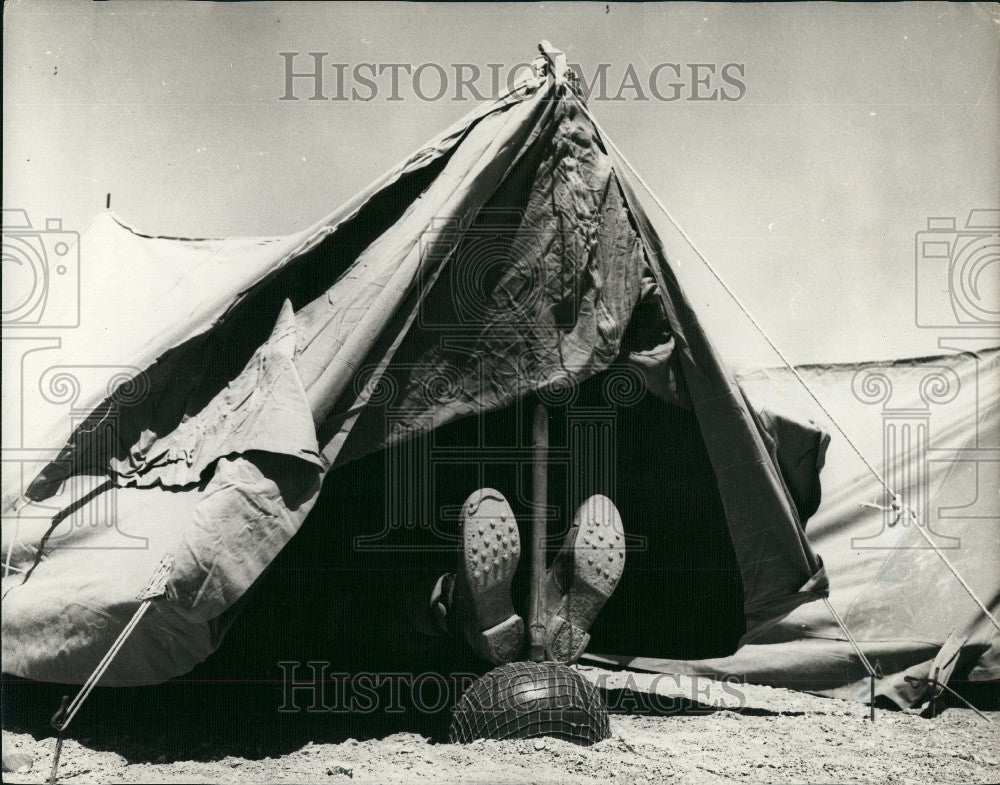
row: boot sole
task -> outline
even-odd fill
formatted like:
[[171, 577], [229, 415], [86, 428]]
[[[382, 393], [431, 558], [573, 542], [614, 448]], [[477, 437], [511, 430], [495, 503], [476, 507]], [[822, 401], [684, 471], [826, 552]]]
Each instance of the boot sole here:
[[546, 626], [546, 656], [557, 662], [574, 662], [582, 654], [590, 640], [588, 630], [615, 589], [623, 572], [625, 561], [624, 534], [619, 513], [609, 498], [599, 495], [591, 497], [581, 506], [567, 539], [572, 537], [573, 577], [570, 586], [558, 608], [551, 615]]
[[468, 642], [480, 656], [496, 664], [517, 660], [523, 648], [524, 636], [524, 621], [515, 613], [511, 600], [510, 586], [521, 554], [519, 532], [511, 507], [501, 492], [487, 488], [472, 493], [463, 506], [461, 519], [463, 542], [460, 579], [464, 582], [474, 618], [466, 628]]

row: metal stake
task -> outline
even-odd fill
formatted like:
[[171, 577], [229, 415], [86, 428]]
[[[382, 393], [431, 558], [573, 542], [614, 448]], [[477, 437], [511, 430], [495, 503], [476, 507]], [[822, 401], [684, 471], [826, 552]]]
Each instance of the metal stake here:
[[529, 659], [538, 662], [545, 660], [545, 627], [543, 619], [544, 605], [544, 584], [546, 568], [546, 550], [547, 528], [546, 524], [548, 451], [549, 443], [548, 411], [542, 401], [536, 401], [532, 421], [533, 467], [532, 496], [533, 510], [531, 540], [531, 578], [529, 608]]
[[57, 774], [60, 758], [63, 739], [63, 732], [65, 728], [65, 719], [69, 702], [69, 696], [64, 694], [60, 707], [51, 719], [51, 726], [57, 730], [57, 735], [51, 772], [48, 781], [48, 785], [54, 785], [57, 780]]
[[908, 676], [904, 676], [905, 681], [912, 686], [922, 685], [931, 685], [942, 690], [947, 692], [964, 703], [970, 709], [989, 723], [995, 722], [990, 717], [982, 712], [961, 695], [945, 684], [934, 677], [928, 678], [923, 678]]
[[870, 676], [870, 719], [873, 724], [875, 720], [875, 676], [874, 674]]

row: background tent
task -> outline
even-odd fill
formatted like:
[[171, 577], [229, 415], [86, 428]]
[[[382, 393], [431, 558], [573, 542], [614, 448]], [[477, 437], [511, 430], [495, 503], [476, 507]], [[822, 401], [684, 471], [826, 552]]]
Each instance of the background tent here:
[[[927, 690], [906, 684], [905, 676], [927, 677], [937, 667], [943, 680], [982, 682], [1000, 679], [999, 632], [977, 605], [962, 579], [995, 616], [1000, 612], [999, 543], [1000, 492], [1000, 350], [888, 362], [804, 366], [797, 369], [852, 440], [917, 513], [919, 522], [961, 577], [957, 577], [910, 522], [893, 523], [896, 515], [861, 504], [885, 501], [881, 487], [844, 439], [833, 437], [822, 474], [823, 502], [809, 524], [810, 539], [822, 554], [831, 582], [831, 599], [866, 654], [883, 672], [876, 693], [904, 707], [924, 702]], [[653, 657], [612, 657], [614, 661], [653, 671], [739, 675], [752, 681], [867, 701], [869, 684], [859, 658], [822, 603], [812, 603], [745, 637], [743, 647], [731, 656], [692, 662]], [[741, 385], [759, 405], [828, 421], [787, 368], [740, 374]]]

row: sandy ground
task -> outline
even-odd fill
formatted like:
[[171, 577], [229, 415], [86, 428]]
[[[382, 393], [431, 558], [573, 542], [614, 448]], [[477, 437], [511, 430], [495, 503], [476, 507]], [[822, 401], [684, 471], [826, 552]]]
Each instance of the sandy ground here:
[[[415, 732], [330, 722], [322, 716], [243, 716], [237, 732], [207, 710], [199, 723], [165, 714], [159, 726], [173, 731], [151, 736], [146, 725], [102, 727], [99, 716], [84, 724], [63, 743], [59, 781], [68, 783], [169, 782], [240, 783], [292, 782], [423, 783], [888, 783], [987, 783], [1000, 781], [1000, 712], [989, 712], [993, 725], [968, 709], [950, 708], [931, 720], [912, 712], [879, 710], [873, 725], [863, 705], [771, 688], [745, 685], [729, 690], [716, 701], [645, 704], [624, 700], [613, 682], [607, 696], [618, 712], [612, 715], [612, 738], [585, 749], [559, 740], [480, 741], [466, 746], [442, 743], [443, 725]], [[32, 769], [25, 773], [4, 775], [5, 782], [42, 783], [48, 777], [55, 740], [42, 729], [12, 727], [3, 731], [3, 754], [19, 753], [31, 757]], [[344, 735], [353, 728], [359, 731], [355, 739]]]

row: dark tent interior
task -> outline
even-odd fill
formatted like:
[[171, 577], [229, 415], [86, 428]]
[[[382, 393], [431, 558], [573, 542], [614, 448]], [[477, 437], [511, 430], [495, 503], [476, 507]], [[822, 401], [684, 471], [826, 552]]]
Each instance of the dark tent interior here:
[[[525, 543], [532, 513], [525, 400], [505, 409], [456, 421], [416, 440], [426, 456], [418, 478], [404, 466], [415, 445], [407, 441], [340, 467], [327, 476], [320, 499], [301, 530], [258, 583], [213, 661], [227, 659], [227, 652], [272, 648], [262, 664], [272, 664], [278, 659], [322, 659], [354, 668], [417, 668], [415, 642], [390, 636], [385, 630], [403, 628], [413, 600], [429, 602], [429, 587], [439, 574], [455, 570], [459, 508], [467, 496], [479, 487], [496, 487], [510, 499]], [[550, 408], [549, 508], [547, 513], [551, 560], [580, 502], [593, 493], [607, 494], [618, 505], [629, 540], [625, 576], [593, 627], [590, 651], [696, 659], [726, 655], [734, 652], [744, 627], [739, 572], [712, 471], [693, 415], [646, 395], [628, 403], [608, 404], [605, 381], [612, 376], [599, 375], [583, 384], [571, 405]], [[583, 453], [586, 469], [573, 465], [581, 456], [559, 458], [578, 420], [608, 431], [612, 440], [600, 454]], [[527, 560], [522, 558], [514, 588], [515, 605], [524, 609], [527, 595]], [[261, 628], [275, 631], [270, 643], [251, 640]], [[447, 652], [432, 651], [426, 666]], [[387, 494], [400, 480], [408, 489]]]

